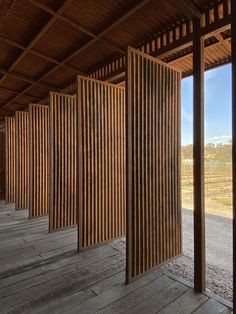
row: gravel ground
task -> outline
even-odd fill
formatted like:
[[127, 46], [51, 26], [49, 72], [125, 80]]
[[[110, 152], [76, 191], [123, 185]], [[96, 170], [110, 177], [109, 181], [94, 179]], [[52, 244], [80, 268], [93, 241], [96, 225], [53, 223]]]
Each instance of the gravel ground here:
[[[213, 293], [223, 298], [232, 302], [232, 274], [222, 268], [213, 265], [207, 264], [207, 288]], [[164, 268], [176, 275], [189, 281], [193, 283], [193, 259], [185, 255], [176, 260], [164, 266]]]
[[[213, 293], [227, 300], [232, 301], [232, 253], [231, 246], [232, 248], [231, 237], [231, 222], [226, 219], [223, 219], [216, 216], [207, 215], [206, 224], [206, 239], [207, 261], [207, 288]], [[184, 255], [162, 267], [165, 269], [180, 277], [193, 283], [193, 237], [192, 232], [193, 228], [192, 223], [192, 212], [185, 210], [183, 212], [183, 247]], [[115, 245], [124, 249], [126, 245], [126, 240], [123, 238], [114, 242]]]

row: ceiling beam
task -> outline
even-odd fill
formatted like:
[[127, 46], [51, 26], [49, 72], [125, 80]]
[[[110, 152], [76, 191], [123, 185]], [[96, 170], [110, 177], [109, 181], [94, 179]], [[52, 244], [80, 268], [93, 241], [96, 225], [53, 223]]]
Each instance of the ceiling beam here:
[[[60, 62], [60, 61], [56, 59], [38, 51], [34, 49], [29, 49], [28, 52], [45, 60], [55, 64], [59, 64]], [[15, 47], [24, 51], [27, 49], [27, 46], [25, 46], [19, 43], [0, 34], [0, 41], [1, 41], [10, 45], [13, 47]], [[71, 65], [65, 64], [64, 63], [64, 67], [66, 67], [71, 70], [80, 72], [81, 75], [85, 75], [85, 74], [81, 72], [78, 68], [70, 66]]]
[[[20, 94], [20, 92], [6, 87], [0, 86], [0, 90], [4, 91], [5, 92], [11, 93], [16, 95]], [[37, 96], [36, 96], [25, 93], [24, 95], [28, 97], [29, 97], [39, 100], [42, 98]]]
[[69, 62], [72, 59], [80, 53], [89, 48], [89, 47], [100, 39], [116, 27], [120, 25], [120, 24], [139, 10], [150, 2], [152, 0], [142, 0], [125, 14], [119, 18], [113, 23], [104, 30], [101, 32], [94, 38], [70, 55], [65, 59], [58, 65], [53, 68], [42, 77], [42, 79], [44, 79], [54, 72], [56, 70], [65, 63]]
[[217, 33], [219, 34], [215, 34], [214, 36], [218, 41], [218, 42], [222, 44], [223, 47], [227, 49], [228, 52], [231, 52], [231, 43], [227, 40], [224, 39], [221, 33]]
[[[61, 62], [50, 70], [45, 73], [42, 77], [37, 80], [37, 83], [42, 81], [43, 80], [55, 71], [60, 67], [71, 60], [73, 58], [96, 42], [104, 36], [113, 29], [118, 26], [124, 21], [131, 16], [150, 2], [152, 0], [142, 0], [136, 5], [122, 16], [104, 30], [97, 35], [86, 44], [81, 47], [71, 54]], [[38, 34], [35, 39], [36, 40], [38, 36], [41, 37], [42, 32], [45, 32], [45, 28], [47, 29], [47, 26], [49, 23], [51, 27], [52, 22], [50, 23], [51, 20], [56, 21], [55, 20], [65, 9], [73, 0], [67, 0], [64, 4], [57, 12], [49, 22], [42, 31], [41, 33]], [[31, 83], [33, 84], [31, 85], [26, 88], [18, 95], [14, 96], [11, 100], [7, 102], [2, 106], [0, 106], [0, 108], [4, 108], [9, 104], [16, 99], [21, 95], [28, 91], [35, 83]], [[32, 43], [26, 48], [28, 49], [33, 47], [34, 43], [32, 45]], [[0, 82], [1, 84], [1, 80], [0, 78]]]
[[59, 88], [55, 86], [48, 83], [43, 82], [39, 82], [39, 81], [28, 76], [21, 74], [17, 72], [10, 72], [10, 71], [5, 69], [1, 67], [0, 68], [0, 72], [1, 74], [10, 76], [33, 85], [36, 85], [45, 88], [55, 90], [59, 90]]
[[[27, 47], [13, 63], [8, 70], [8, 72], [11, 72], [15, 68], [28, 52], [30, 52], [31, 49], [43, 36], [56, 21], [59, 15], [63, 13], [66, 9], [72, 2], [74, 0], [65, 0], [64, 2], [58, 10], [55, 15], [53, 15], [51, 19], [46, 23], [34, 37], [30, 42]], [[0, 79], [0, 83], [2, 82], [5, 77], [5, 75], [2, 75], [4, 76]]]
[[[96, 38], [97, 35], [75, 22], [64, 16], [60, 15], [59, 14], [58, 19], [65, 22], [72, 27], [89, 36], [92, 38]], [[54, 16], [56, 13], [56, 12], [46, 5], [41, 3], [36, 0], [27, 0], [27, 1], [40, 8], [46, 12]], [[101, 39], [105, 42], [111, 47], [118, 52], [124, 54], [125, 52], [126, 51], [122, 49], [108, 40], [104, 39]]]
[[[113, 73], [112, 75], [108, 75], [104, 77], [103, 78], [102, 80], [112, 83], [116, 82], [117, 80], [124, 79], [126, 67], [123, 67]], [[171, 55], [188, 47], [191, 47], [192, 43], [193, 42], [189, 42], [187, 46], [187, 44], [181, 47], [181, 49], [164, 52], [160, 50], [159, 54], [157, 53], [156, 52], [155, 57], [164, 61], [165, 62], [163, 59], [169, 57], [167, 56], [171, 57]], [[174, 62], [182, 59], [190, 55], [192, 55], [192, 49], [181, 55], [176, 57], [167, 62], [167, 63], [171, 63], [170, 64]], [[212, 48], [210, 47], [220, 45], [223, 43], [216, 41], [218, 42], [211, 43], [207, 45], [205, 43], [205, 49]], [[230, 38], [225, 38], [224, 41], [225, 43], [229, 43], [229, 42], [231, 38], [229, 37]]]
[[6, 19], [14, 3], [14, 0], [9, 0], [7, 1], [0, 1], [0, 31], [1, 29], [1, 28], [5, 19]]

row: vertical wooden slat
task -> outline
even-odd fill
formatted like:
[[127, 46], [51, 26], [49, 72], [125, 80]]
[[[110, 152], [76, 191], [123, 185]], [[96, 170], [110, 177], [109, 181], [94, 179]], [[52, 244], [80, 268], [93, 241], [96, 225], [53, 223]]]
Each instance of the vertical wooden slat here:
[[29, 125], [28, 112], [23, 112], [17, 111], [15, 115], [16, 121], [16, 158], [16, 209], [25, 208], [29, 208]]
[[51, 92], [50, 95], [50, 122], [49, 126], [50, 150], [49, 160], [50, 164], [50, 195], [49, 224], [49, 230], [50, 232], [71, 226], [76, 224], [76, 179], [77, 175], [76, 140], [76, 128], [77, 124], [76, 109], [76, 96], [62, 94]]
[[232, 163], [233, 167], [232, 171], [233, 179], [233, 236], [233, 308], [235, 314], [236, 308], [236, 3], [232, 0], [231, 3], [231, 28], [232, 36], [231, 34], [232, 56]]
[[[78, 201], [79, 223], [78, 243], [79, 245], [78, 249], [82, 250], [88, 247], [96, 246], [121, 236], [125, 233], [125, 221], [124, 187], [124, 178], [125, 172], [120, 173], [120, 169], [124, 169], [125, 160], [124, 157], [124, 115], [125, 111], [124, 106], [124, 100], [125, 98], [124, 89], [108, 83], [97, 81], [96, 80], [78, 76], [78, 163], [79, 167], [78, 172], [78, 177], [77, 194], [81, 196]], [[123, 186], [121, 183], [121, 177], [123, 180]]]
[[181, 239], [181, 224], [179, 220], [181, 208], [180, 191], [180, 175], [179, 162], [180, 144], [179, 140], [180, 134], [180, 104], [179, 93], [181, 74], [171, 67], [147, 55], [129, 47], [127, 55], [127, 67], [126, 84], [127, 88], [126, 99], [126, 176], [126, 195], [127, 219], [126, 223], [127, 237], [127, 256], [126, 279], [127, 283], [151, 269], [181, 254], [182, 250]]
[[1, 122], [0, 127], [0, 200], [4, 200], [5, 198], [5, 182], [6, 184], [5, 173], [6, 164], [5, 160], [6, 154], [6, 150], [5, 137], [6, 139], [5, 132], [5, 122]]
[[194, 283], [195, 291], [202, 292], [205, 290], [205, 216], [204, 173], [204, 39], [200, 34], [200, 20], [194, 19], [193, 25], [194, 29], [193, 34], [194, 38], [193, 39], [193, 155], [194, 167], [193, 171], [194, 185]]
[[15, 172], [16, 168], [15, 151], [15, 145], [16, 135], [15, 133], [16, 121], [14, 117], [6, 117], [5, 120], [5, 151], [6, 155], [5, 160], [6, 164], [5, 175], [5, 202], [8, 203], [14, 203], [16, 199], [15, 189], [16, 179]]
[[29, 165], [30, 169], [29, 176], [30, 193], [29, 198], [29, 217], [32, 218], [40, 216], [47, 215], [49, 207], [48, 178], [48, 139], [49, 125], [48, 120], [49, 110], [48, 106], [37, 104], [30, 104], [29, 107]]

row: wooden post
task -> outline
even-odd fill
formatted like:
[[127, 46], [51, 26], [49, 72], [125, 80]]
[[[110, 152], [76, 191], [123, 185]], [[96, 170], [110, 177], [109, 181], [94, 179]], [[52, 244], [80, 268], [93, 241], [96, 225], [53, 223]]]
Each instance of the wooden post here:
[[193, 140], [194, 178], [194, 287], [196, 292], [203, 292], [205, 289], [205, 215], [204, 192], [204, 39], [200, 33], [200, 19], [194, 19], [194, 28], [193, 35], [194, 33], [193, 44], [193, 98]]
[[233, 303], [234, 313], [236, 313], [236, 5], [235, 0], [231, 0], [231, 33], [232, 55], [232, 153], [233, 187]]

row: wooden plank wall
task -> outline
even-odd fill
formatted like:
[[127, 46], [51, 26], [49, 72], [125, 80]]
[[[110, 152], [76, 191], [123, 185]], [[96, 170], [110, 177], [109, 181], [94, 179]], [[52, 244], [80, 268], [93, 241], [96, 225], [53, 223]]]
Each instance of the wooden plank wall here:
[[16, 111], [15, 115], [16, 119], [16, 209], [25, 208], [29, 208], [29, 125], [28, 112], [24, 112]]
[[89, 247], [99, 245], [125, 234], [125, 208], [124, 204], [125, 168], [125, 140], [124, 136], [125, 128], [125, 92], [123, 88], [107, 83], [80, 76], [78, 76], [78, 142], [79, 146], [78, 161], [79, 168], [78, 171], [78, 195], [80, 196], [78, 204], [79, 214], [79, 251]]
[[49, 208], [49, 163], [48, 159], [49, 147], [49, 110], [48, 106], [41, 105], [37, 104], [29, 104], [29, 157], [30, 173], [29, 177], [30, 187], [29, 210], [29, 217], [32, 218], [40, 216], [47, 215]]
[[76, 177], [77, 171], [76, 162], [76, 124], [76, 96], [61, 94], [52, 92], [50, 95], [50, 122], [49, 126], [50, 134], [50, 198], [49, 221], [49, 228], [50, 232], [59, 229], [74, 225], [77, 223], [76, 218]]
[[5, 122], [4, 122], [0, 124], [0, 200], [4, 200], [5, 198]]
[[180, 84], [181, 74], [171, 68], [151, 57], [129, 47], [127, 57], [127, 101], [126, 140], [127, 162], [126, 166], [127, 186], [126, 192], [127, 198], [127, 269], [126, 279], [129, 283], [136, 277], [180, 254], [182, 250], [181, 242], [181, 219], [180, 174]]
[[16, 122], [15, 117], [6, 117], [5, 120], [5, 158], [6, 162], [5, 167], [5, 202], [8, 203], [14, 203], [16, 199], [16, 165], [15, 152], [16, 154], [15, 148], [16, 150], [15, 144], [16, 136], [15, 132]]

